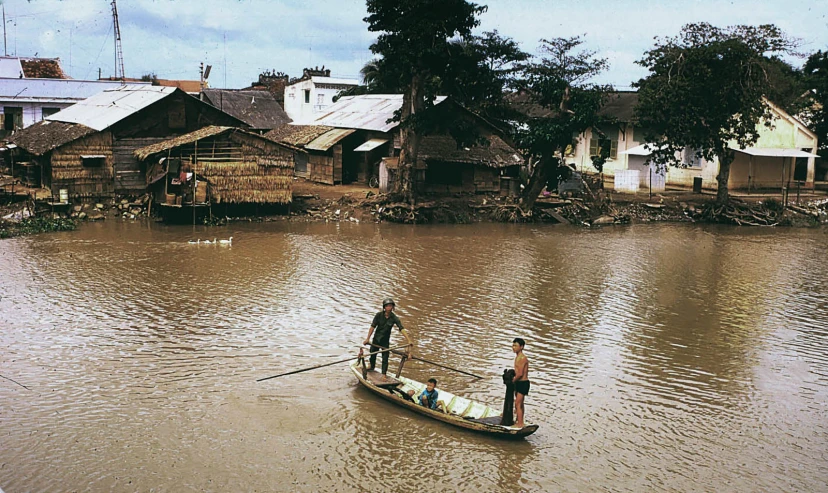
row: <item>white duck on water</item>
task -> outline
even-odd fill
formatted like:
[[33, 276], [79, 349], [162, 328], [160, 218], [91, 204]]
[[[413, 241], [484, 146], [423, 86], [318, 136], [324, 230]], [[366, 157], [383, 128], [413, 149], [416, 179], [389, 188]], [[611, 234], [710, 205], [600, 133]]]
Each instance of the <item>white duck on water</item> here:
[[233, 237], [231, 236], [230, 235], [229, 239], [225, 240], [224, 239], [220, 240], [219, 241], [220, 244], [227, 245], [231, 245], [232, 243]]

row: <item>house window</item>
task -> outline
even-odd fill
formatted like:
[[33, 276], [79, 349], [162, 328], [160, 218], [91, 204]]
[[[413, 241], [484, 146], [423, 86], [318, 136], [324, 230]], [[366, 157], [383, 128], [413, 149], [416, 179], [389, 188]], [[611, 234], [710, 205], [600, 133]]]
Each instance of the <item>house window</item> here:
[[616, 140], [597, 138], [594, 137], [590, 139], [589, 156], [599, 156], [604, 155], [608, 157], [608, 159], [617, 159], [617, 153], [618, 141]]
[[308, 104], [310, 103], [310, 92], [312, 92], [308, 89], [305, 89], [304, 92], [304, 101], [307, 105]]
[[83, 167], [96, 168], [103, 167], [106, 163], [106, 157], [103, 155], [82, 155], [81, 158]]
[[296, 173], [303, 174], [307, 173], [308, 169], [308, 154], [301, 152], [297, 152], [294, 156], [294, 164]]
[[4, 118], [3, 129], [7, 131], [11, 131], [23, 128], [23, 107], [4, 107]]
[[688, 147], [683, 150], [682, 155], [682, 163], [684, 167], [689, 168], [701, 168], [702, 164], [701, 160], [702, 158], [700, 149], [696, 148], [690, 148]]
[[41, 111], [42, 113], [42, 118], [44, 121], [47, 117], [57, 113], [61, 110], [60, 108], [48, 107], [43, 107]]
[[[807, 177], [808, 165], [809, 158], [805, 157], [797, 157], [795, 160], [794, 174], [793, 177], [794, 181], [798, 181], [803, 182], [807, 181]], [[807, 152], [811, 152], [810, 148], [809, 147], [801, 150]]]

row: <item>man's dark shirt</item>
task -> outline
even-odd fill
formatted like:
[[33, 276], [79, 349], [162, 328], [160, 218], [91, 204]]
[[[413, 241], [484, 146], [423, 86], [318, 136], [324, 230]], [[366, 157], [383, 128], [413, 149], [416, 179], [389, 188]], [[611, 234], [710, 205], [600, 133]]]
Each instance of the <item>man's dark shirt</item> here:
[[387, 344], [390, 339], [391, 330], [395, 324], [398, 326], [399, 330], [403, 330], [403, 326], [401, 321], [397, 315], [392, 312], [389, 317], [386, 318], [384, 311], [380, 311], [375, 316], [371, 325], [375, 327], [375, 330], [373, 340], [379, 342], [384, 342]]

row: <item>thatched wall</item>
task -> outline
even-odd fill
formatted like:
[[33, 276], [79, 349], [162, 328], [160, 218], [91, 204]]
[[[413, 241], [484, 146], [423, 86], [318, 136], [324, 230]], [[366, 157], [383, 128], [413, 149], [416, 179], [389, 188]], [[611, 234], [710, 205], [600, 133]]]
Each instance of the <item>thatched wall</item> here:
[[234, 132], [229, 134], [228, 143], [242, 155], [239, 162], [200, 162], [197, 166], [200, 174], [206, 178], [210, 185], [211, 200], [215, 202], [289, 204], [292, 200], [292, 189], [294, 164], [293, 151], [270, 141], [244, 132]]
[[238, 162], [234, 163], [224, 162], [201, 162], [197, 164], [197, 173], [209, 182], [210, 199], [215, 203], [259, 203], [286, 204], [292, 202], [292, 194], [293, 172], [292, 167], [272, 166], [268, 159], [263, 158], [261, 164], [254, 162]]
[[210, 199], [214, 203], [254, 203], [287, 204], [292, 201], [292, 189], [294, 170], [294, 150], [249, 132], [228, 127], [213, 130], [204, 129], [194, 133], [197, 137], [202, 134], [207, 137], [194, 140], [190, 134], [136, 151], [136, 155], [143, 156], [148, 160], [154, 161], [162, 155], [188, 163], [196, 174], [208, 182]]
[[[53, 193], [57, 193], [61, 189], [68, 189], [70, 196], [91, 197], [107, 196], [113, 194], [113, 167], [112, 136], [108, 131], [95, 133], [74, 141], [55, 150], [51, 154], [51, 188]], [[81, 155], [105, 155], [105, 163], [99, 167], [84, 167]]]

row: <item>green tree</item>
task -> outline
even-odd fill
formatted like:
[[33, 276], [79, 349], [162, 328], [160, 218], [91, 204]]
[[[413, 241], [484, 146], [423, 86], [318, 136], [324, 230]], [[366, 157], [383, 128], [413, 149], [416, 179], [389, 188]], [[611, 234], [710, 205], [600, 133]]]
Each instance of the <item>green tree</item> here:
[[732, 141], [741, 149], [753, 145], [759, 137], [757, 126], [763, 120], [768, 127], [772, 125], [772, 113], [763, 98], [769, 96], [774, 88], [767, 69], [769, 57], [775, 54], [792, 54], [796, 44], [774, 25], [748, 26], [741, 25], [721, 29], [706, 23], [685, 25], [678, 36], [657, 41], [655, 47], [645, 53], [637, 63], [649, 70], [649, 75], [635, 83], [639, 93], [638, 118], [642, 127], [648, 129], [647, 141], [657, 144], [651, 158], [657, 162], [679, 166], [680, 162], [677, 156], [684, 148], [698, 149], [698, 155], [708, 160], [719, 159], [717, 202], [722, 203], [728, 201], [728, 180], [734, 155], [729, 146]]
[[529, 54], [521, 50], [517, 42], [501, 35], [495, 30], [465, 39], [454, 40], [449, 46], [451, 53], [448, 61], [447, 76], [441, 78], [439, 85], [440, 94], [448, 96], [465, 107], [486, 118], [505, 125], [515, 117], [505, 97], [508, 91], [515, 86], [517, 74], [521, 64], [530, 58]]
[[413, 168], [416, 163], [421, 135], [428, 125], [426, 112], [433, 106], [441, 77], [445, 77], [451, 51], [449, 47], [450, 40], [456, 37], [471, 38], [471, 30], [479, 24], [478, 16], [487, 9], [465, 0], [367, 0], [367, 21], [369, 31], [379, 33], [377, 39], [370, 47], [372, 52], [380, 57], [378, 63], [387, 85], [399, 87], [403, 93], [403, 104], [398, 116], [394, 116], [400, 121], [401, 147], [395, 191], [408, 201], [413, 201]]
[[828, 160], [828, 52], [820, 50], [809, 57], [803, 68], [805, 83], [808, 90], [807, 105], [803, 111], [810, 128], [817, 136], [819, 144], [819, 153], [823, 160]]
[[606, 59], [596, 57], [596, 52], [578, 49], [583, 43], [581, 37], [542, 40], [540, 50], [543, 55], [538, 60], [521, 65], [521, 79], [518, 84], [519, 91], [513, 100], [516, 106], [522, 108], [525, 116], [516, 133], [516, 141], [524, 153], [536, 161], [520, 202], [530, 210], [543, 188], [564, 171], [563, 158], [566, 149], [573, 144], [578, 135], [605, 120], [598, 113], [612, 87], [595, 83], [591, 80], [607, 68]]

